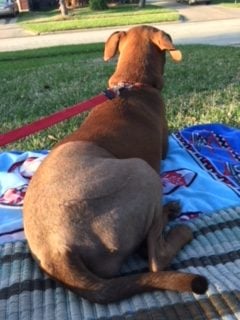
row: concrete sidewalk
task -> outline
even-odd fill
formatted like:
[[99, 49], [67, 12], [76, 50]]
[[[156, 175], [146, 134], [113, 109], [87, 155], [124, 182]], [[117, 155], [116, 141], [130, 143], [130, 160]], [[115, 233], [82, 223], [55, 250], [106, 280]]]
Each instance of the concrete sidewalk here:
[[175, 0], [148, 0], [149, 3], [153, 3], [165, 8], [176, 10], [180, 14], [182, 18], [185, 22], [208, 21], [218, 20], [233, 19], [240, 19], [240, 8], [231, 8], [218, 5], [210, 4], [212, 5], [206, 5], [202, 3], [194, 5], [189, 5], [185, 2], [186, 3], [180, 3]]
[[[228, 45], [235, 46], [240, 45], [240, 19], [230, 19], [226, 20], [208, 21], [200, 22], [178, 23], [155, 24], [155, 26], [169, 33], [176, 44], [200, 44], [223, 45]], [[118, 27], [118, 28], [78, 31], [59, 33], [35, 36], [31, 36], [15, 38], [3, 39], [0, 40], [0, 51], [15, 51], [29, 49], [72, 44], [91, 43], [104, 42], [110, 34], [118, 29], [121, 30], [126, 30], [130, 27]]]

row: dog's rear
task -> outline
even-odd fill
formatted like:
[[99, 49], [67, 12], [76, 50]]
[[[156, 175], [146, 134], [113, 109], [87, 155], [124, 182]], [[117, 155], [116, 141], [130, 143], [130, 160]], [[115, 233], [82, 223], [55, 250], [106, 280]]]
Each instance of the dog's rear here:
[[[206, 281], [200, 276], [167, 271], [162, 271], [171, 260], [161, 239], [164, 226], [164, 218], [161, 214], [160, 202], [161, 190], [160, 179], [153, 169], [144, 161], [135, 158], [125, 159], [117, 159], [105, 150], [89, 142], [76, 141], [66, 143], [53, 150], [50, 156], [46, 158], [32, 180], [25, 198], [24, 207], [24, 229], [33, 255], [45, 272], [88, 300], [99, 303], [108, 303], [129, 297], [134, 294], [161, 289], [166, 289], [180, 291], [193, 291], [197, 293], [203, 293], [206, 288]], [[147, 238], [148, 246], [149, 266], [153, 272], [121, 277], [116, 277], [124, 261], [139, 248], [143, 240]], [[183, 244], [189, 241], [189, 231], [185, 229], [179, 231], [171, 249], [177, 252]], [[155, 261], [158, 254], [161, 260]], [[152, 248], [157, 252], [150, 252]]]
[[[110, 87], [116, 86], [121, 87], [120, 96], [95, 108], [80, 128], [61, 142], [44, 161], [30, 183], [24, 202], [24, 227], [31, 251], [42, 268], [51, 276], [89, 300], [100, 303], [108, 303], [132, 296], [133, 294], [160, 289], [204, 293], [207, 288], [206, 278], [200, 276], [168, 271], [163, 271], [180, 248], [192, 238], [191, 231], [183, 226], [174, 229], [168, 233], [166, 239], [163, 238], [163, 230], [169, 215], [168, 209], [163, 211], [160, 204], [161, 194], [161, 184], [158, 174], [160, 159], [165, 156], [167, 145], [167, 129], [164, 106], [159, 91], [162, 87], [162, 79], [166, 50], [176, 60], [180, 60], [181, 54], [174, 47], [168, 35], [154, 28], [145, 26], [133, 28], [128, 32], [116, 32], [108, 40], [105, 47], [105, 60], [111, 59], [119, 49], [120, 55], [116, 71], [109, 81]], [[116, 277], [123, 263], [145, 240], [147, 244], [149, 264], [151, 272], [122, 277]]]

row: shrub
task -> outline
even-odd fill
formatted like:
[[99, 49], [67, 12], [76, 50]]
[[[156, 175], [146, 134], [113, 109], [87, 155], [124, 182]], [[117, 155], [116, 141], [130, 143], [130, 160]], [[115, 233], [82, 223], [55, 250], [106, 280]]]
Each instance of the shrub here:
[[107, 0], [89, 0], [89, 5], [92, 10], [104, 10], [108, 8], [107, 4]]

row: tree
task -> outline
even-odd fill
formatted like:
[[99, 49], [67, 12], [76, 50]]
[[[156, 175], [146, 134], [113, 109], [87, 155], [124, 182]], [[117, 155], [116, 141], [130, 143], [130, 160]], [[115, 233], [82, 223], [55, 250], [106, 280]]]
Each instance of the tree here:
[[89, 5], [92, 11], [93, 10], [104, 10], [108, 9], [107, 0], [89, 0]]
[[66, 5], [65, 0], [59, 0], [59, 8], [62, 16], [67, 16], [68, 14], [68, 10]]
[[146, 0], [139, 0], [139, 4], [137, 5], [141, 8], [144, 8], [146, 3]]

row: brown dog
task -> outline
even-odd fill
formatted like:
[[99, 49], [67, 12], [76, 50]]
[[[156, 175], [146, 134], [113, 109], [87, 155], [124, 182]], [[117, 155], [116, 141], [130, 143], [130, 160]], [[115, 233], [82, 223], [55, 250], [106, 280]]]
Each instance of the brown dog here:
[[[119, 50], [120, 54], [116, 70], [108, 82], [110, 87], [118, 86], [119, 96], [96, 107], [78, 130], [66, 138], [54, 148], [35, 174], [28, 188], [24, 203], [24, 226], [27, 239], [33, 255], [44, 271], [83, 297], [98, 303], [107, 303], [123, 299], [142, 292], [163, 289], [204, 293], [207, 288], [207, 282], [204, 277], [164, 270], [184, 244], [192, 239], [192, 231], [185, 226], [177, 226], [164, 236], [164, 228], [168, 220], [179, 209], [176, 203], [169, 204], [162, 210], [161, 203], [161, 182], [158, 174], [161, 159], [165, 156], [167, 148], [167, 127], [163, 102], [159, 92], [163, 84], [163, 72], [165, 61], [165, 52], [169, 53], [174, 60], [181, 60], [181, 52], [175, 49], [169, 36], [164, 32], [152, 27], [140, 26], [131, 29], [127, 32], [116, 32], [110, 36], [105, 46], [104, 60], [110, 60]], [[116, 277], [124, 261], [143, 244], [147, 247], [150, 272], [122, 277]]]

